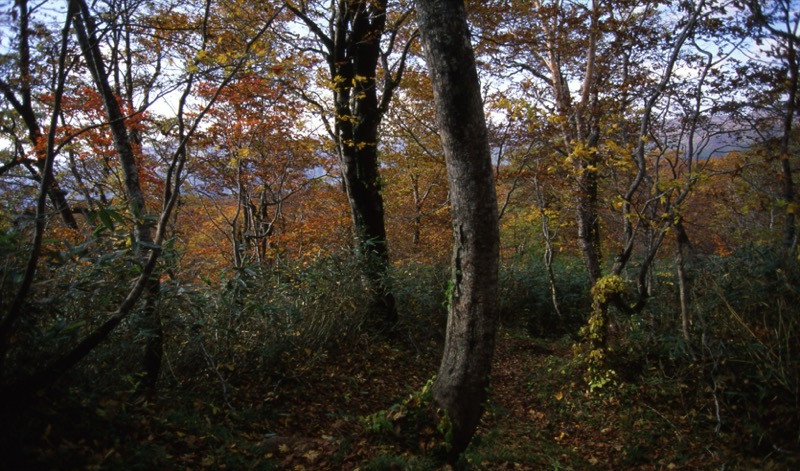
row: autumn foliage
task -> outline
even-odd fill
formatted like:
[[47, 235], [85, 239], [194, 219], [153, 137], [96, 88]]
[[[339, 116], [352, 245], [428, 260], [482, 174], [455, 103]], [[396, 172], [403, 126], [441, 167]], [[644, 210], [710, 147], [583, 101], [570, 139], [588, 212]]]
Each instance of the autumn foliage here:
[[[481, 88], [500, 228], [499, 331], [485, 415], [460, 461], [447, 456], [448, 422], [432, 405], [430, 388], [444, 343], [455, 285], [447, 264], [461, 262], [454, 248], [453, 202], [432, 88], [412, 1], [361, 2], [279, 1], [19, 1], [0, 7], [0, 370], [0, 467], [255, 469], [440, 469], [448, 458], [458, 469], [647, 469], [792, 468], [800, 456], [800, 348], [797, 169], [799, 165], [797, 4], [789, 0], [664, 2], [655, 0], [466, 2]], [[79, 39], [79, 25], [96, 28], [96, 44], [120, 119], [110, 119], [110, 108]], [[124, 124], [145, 206], [137, 211], [113, 124]], [[157, 338], [163, 354], [155, 388], [143, 390], [142, 350]], [[386, 242], [364, 237], [354, 199], [380, 213]], [[396, 300], [397, 323], [375, 329], [375, 297]], [[149, 312], [159, 313], [159, 327], [147, 322]]]

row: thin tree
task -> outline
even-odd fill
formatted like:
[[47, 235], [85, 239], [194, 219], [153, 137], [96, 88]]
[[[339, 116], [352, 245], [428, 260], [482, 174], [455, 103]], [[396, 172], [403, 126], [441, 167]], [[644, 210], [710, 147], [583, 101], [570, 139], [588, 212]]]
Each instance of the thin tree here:
[[[19, 30], [16, 59], [18, 64], [19, 76], [10, 80], [0, 77], [0, 91], [4, 97], [21, 119], [27, 131], [27, 138], [37, 158], [33, 161], [19, 156], [1, 167], [0, 174], [18, 165], [24, 166], [36, 181], [41, 182], [45, 173], [46, 149], [45, 141], [47, 137], [37, 116], [37, 112], [34, 107], [34, 74], [32, 66], [31, 47], [31, 29], [30, 20], [33, 10], [29, 8], [27, 0], [20, 0], [15, 3], [18, 10]], [[46, 191], [49, 198], [65, 224], [70, 228], [77, 229], [78, 225], [66, 197], [66, 192], [60, 188], [56, 180], [51, 178]], [[12, 84], [16, 81], [16, 87]]]
[[[142, 263], [146, 258], [146, 252], [153, 247], [152, 220], [148, 215], [143, 191], [139, 181], [139, 169], [122, 108], [108, 80], [107, 70], [97, 37], [95, 21], [85, 0], [71, 0], [77, 12], [75, 25], [78, 41], [98, 92], [102, 98], [113, 139], [124, 177], [124, 183], [129, 206], [134, 222], [135, 242], [138, 246], [136, 250], [142, 255]], [[156, 274], [147, 281], [143, 316], [146, 341], [143, 364], [144, 371], [143, 384], [147, 389], [153, 390], [160, 371], [163, 349], [163, 332], [159, 313], [156, 305], [160, 290], [159, 276]]]
[[[243, 47], [242, 56], [230, 64], [229, 73], [220, 82], [203, 107], [196, 114], [193, 121], [187, 122], [184, 111], [187, 105], [187, 100], [195, 85], [196, 73], [191, 71], [184, 81], [185, 87], [178, 104], [176, 147], [165, 162], [161, 212], [157, 215], [157, 222], [148, 228], [153, 234], [143, 248], [141, 272], [133, 282], [130, 290], [125, 298], [112, 313], [76, 345], [28, 376], [8, 381], [9, 376], [4, 377], [0, 387], [0, 407], [16, 407], [33, 397], [35, 393], [51, 385], [62, 375], [92, 352], [134, 310], [142, 296], [158, 277], [158, 262], [161, 256], [170, 220], [178, 202], [180, 186], [185, 178], [183, 173], [187, 158], [187, 147], [206, 115], [216, 102], [222, 90], [229, 85], [247, 63], [252, 47], [271, 26], [282, 9], [278, 9]], [[96, 42], [91, 40], [86, 22], [87, 18], [91, 18], [84, 0], [70, 0], [67, 21], [62, 37], [63, 51], [69, 34], [69, 21], [74, 20], [79, 41], [87, 55], [98, 54]], [[54, 124], [48, 137], [48, 161], [45, 168], [52, 168], [52, 156], [56, 155], [63, 145], [55, 146]], [[39, 208], [43, 208], [47, 178], [39, 185], [42, 189], [37, 203]], [[63, 90], [63, 56], [60, 61], [59, 90]], [[25, 293], [21, 288], [14, 302], [16, 306], [20, 305]], [[4, 326], [15, 312], [21, 312], [18, 308], [12, 310], [3, 320]], [[59, 112], [56, 108], [53, 123]], [[98, 64], [88, 64], [93, 68]], [[137, 242], [142, 245], [140, 237]]]
[[796, 216], [800, 206], [797, 199], [790, 159], [790, 149], [794, 123], [798, 105], [798, 92], [800, 88], [800, 55], [798, 51], [800, 44], [800, 15], [794, 0], [777, 0], [767, 1], [745, 0], [744, 3], [752, 15], [752, 19], [767, 36], [772, 38], [776, 43], [773, 54], [779, 58], [787, 76], [783, 86], [787, 97], [782, 119], [779, 158], [781, 171], [782, 197], [785, 203], [784, 234], [783, 243], [790, 253], [794, 252], [798, 243]]
[[[66, 77], [67, 50], [69, 39], [69, 32], [74, 11], [71, 7], [67, 13], [62, 31], [53, 106], [49, 129], [43, 149], [43, 159], [40, 166], [42, 174], [39, 180], [39, 191], [36, 202], [35, 223], [35, 228], [29, 256], [24, 274], [19, 287], [8, 311], [0, 319], [0, 379], [5, 373], [5, 360], [11, 344], [16, 324], [22, 316], [24, 303], [31, 289], [37, 269], [45, 233], [45, 206], [47, 197], [54, 181], [54, 163], [57, 152], [56, 139], [56, 124], [60, 111]], [[21, 1], [19, 6], [23, 14], [28, 14], [25, 2]]]

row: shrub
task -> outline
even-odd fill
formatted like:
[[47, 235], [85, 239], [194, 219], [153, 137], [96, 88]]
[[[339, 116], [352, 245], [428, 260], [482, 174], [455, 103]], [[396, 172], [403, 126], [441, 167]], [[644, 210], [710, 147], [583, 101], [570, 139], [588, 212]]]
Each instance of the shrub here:
[[574, 334], [584, 322], [590, 311], [590, 300], [585, 271], [578, 260], [566, 257], [556, 260], [553, 268], [559, 307], [558, 313], [554, 308], [545, 266], [540, 257], [527, 256], [517, 259], [508, 261], [501, 267], [500, 278], [500, 318], [504, 325], [524, 327], [531, 335], [538, 337], [557, 337], [566, 333]]

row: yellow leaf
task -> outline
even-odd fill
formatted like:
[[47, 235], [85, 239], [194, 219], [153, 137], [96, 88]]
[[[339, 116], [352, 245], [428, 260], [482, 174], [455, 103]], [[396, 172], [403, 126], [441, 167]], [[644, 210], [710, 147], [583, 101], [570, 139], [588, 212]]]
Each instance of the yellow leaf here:
[[310, 450], [304, 454], [303, 457], [310, 462], [313, 463], [319, 458], [320, 454], [320, 452], [316, 450]]
[[561, 401], [563, 398], [563, 393], [561, 390], [554, 395], [555, 400]]

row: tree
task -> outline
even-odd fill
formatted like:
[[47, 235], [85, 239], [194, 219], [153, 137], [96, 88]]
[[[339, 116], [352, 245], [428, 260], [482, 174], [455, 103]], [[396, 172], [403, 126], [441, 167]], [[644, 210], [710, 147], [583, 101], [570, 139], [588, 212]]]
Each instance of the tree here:
[[[33, 29], [32, 21], [33, 9], [29, 9], [27, 0], [22, 0], [16, 3], [18, 13], [14, 16], [19, 19], [17, 41], [17, 53], [10, 64], [2, 64], [18, 71], [18, 77], [12, 77], [13, 73], [9, 71], [5, 78], [0, 78], [0, 92], [21, 120], [27, 132], [27, 139], [36, 159], [30, 159], [23, 155], [18, 155], [0, 167], [0, 175], [14, 167], [21, 165], [26, 167], [36, 181], [41, 181], [46, 157], [46, 131], [37, 119], [39, 114], [35, 108], [34, 94], [37, 85], [44, 85], [47, 78], [39, 77], [34, 72], [34, 58], [32, 54], [32, 39], [37, 36]], [[78, 225], [66, 198], [66, 192], [59, 188], [58, 182], [53, 178], [47, 189], [48, 196], [64, 222], [70, 228], [77, 229]], [[15, 125], [8, 126], [4, 125], [2, 131], [16, 141]]]
[[[37, 205], [37, 226], [27, 271], [9, 312], [2, 320], [0, 354], [5, 355], [15, 320], [19, 317], [37, 265], [44, 225], [42, 214], [45, 193], [52, 178], [52, 165], [55, 156], [67, 143], [55, 144], [57, 118], [60, 114], [60, 103], [67, 69], [65, 65], [71, 25], [74, 21], [76, 36], [97, 92], [105, 109], [105, 122], [96, 123], [92, 126], [110, 129], [115, 150], [123, 168], [125, 187], [135, 231], [133, 249], [139, 254], [137, 275], [125, 297], [110, 315], [91, 324], [91, 330], [76, 344], [31, 374], [8, 381], [13, 375], [4, 376], [0, 386], [1, 406], [11, 406], [49, 385], [93, 351], [134, 309], [145, 292], [151, 295], [157, 294], [156, 287], [160, 280], [158, 263], [163, 252], [172, 215], [177, 205], [188, 155], [187, 146], [218, 97], [249, 61], [253, 46], [272, 24], [280, 9], [271, 12], [271, 16], [254, 31], [236, 56], [223, 65], [214, 64], [201, 72], [213, 77], [209, 70], [222, 70], [215, 90], [197, 112], [189, 116], [186, 112], [189, 96], [195, 93], [197, 75], [202, 71], [193, 58], [183, 56], [187, 66], [185, 74], [179, 74], [175, 88], [184, 87], [178, 102], [173, 132], [168, 133], [174, 140], [160, 170], [162, 177], [161, 211], [148, 218], [143, 195], [136, 195], [139, 168], [126, 124], [128, 117], [123, 111], [119, 97], [110, 85], [106, 59], [98, 41], [98, 30], [95, 19], [84, 0], [70, 0], [61, 42], [54, 107], [46, 148], [45, 173], [40, 184], [41, 190]], [[145, 376], [143, 386], [153, 387], [160, 368], [161, 339], [158, 332], [146, 332], [151, 335], [145, 347]], [[195, 45], [198, 58], [208, 51], [208, 24], [201, 21], [199, 46]], [[144, 312], [152, 315], [152, 327], [159, 329], [157, 313], [148, 310], [155, 306], [145, 301]], [[0, 374], [5, 372], [0, 364]]]
[[451, 427], [451, 455], [455, 458], [466, 448], [478, 424], [489, 385], [496, 329], [499, 253], [498, 208], [481, 93], [463, 0], [417, 0], [416, 5], [426, 58], [433, 85], [437, 121], [445, 155], [450, 189], [454, 240], [449, 291], [449, 310], [444, 353], [433, 388], [434, 402], [445, 411]]
[[[97, 30], [94, 18], [84, 0], [71, 0], [71, 5], [77, 12], [75, 25], [78, 41], [98, 92], [101, 96], [124, 177], [125, 190], [134, 224], [135, 243], [142, 254], [142, 262], [146, 264], [146, 254], [155, 247], [153, 236], [153, 218], [148, 215], [144, 193], [139, 181], [139, 169], [133, 144], [125, 121], [126, 117], [114, 92], [109, 83], [107, 70], [97, 37]], [[163, 352], [163, 333], [160, 316], [156, 306], [160, 290], [160, 276], [156, 273], [147, 280], [144, 313], [144, 329], [147, 340], [144, 350], [143, 369], [144, 373], [143, 384], [148, 390], [153, 390], [160, 371]]]
[[[610, 302], [629, 313], [643, 308], [649, 295], [648, 275], [668, 229], [672, 226], [679, 207], [693, 186], [693, 178], [681, 179], [682, 172], [668, 173], [659, 168], [659, 154], [684, 146], [680, 140], [653, 142], [654, 128], [662, 122], [680, 119], [687, 113], [674, 105], [680, 87], [692, 88], [696, 78], [675, 75], [681, 67], [705, 69], [704, 54], [700, 51], [701, 60], [693, 60], [687, 50], [698, 45], [692, 42], [700, 23], [717, 24], [713, 9], [703, 0], [682, 3], [677, 8], [650, 0], [591, 1], [587, 2], [538, 1], [527, 3], [496, 2], [499, 9], [489, 13], [486, 44], [487, 54], [501, 75], [515, 85], [507, 95], [522, 97], [552, 124], [530, 127], [545, 130], [546, 146], [559, 157], [557, 166], [567, 177], [574, 197], [575, 228], [590, 287], [606, 278], [604, 285], [615, 292], [597, 293], [600, 302], [590, 323], [597, 325], [597, 347], [604, 345]], [[622, 302], [623, 277], [634, 254], [638, 263], [636, 278], [637, 291], [633, 303]], [[534, 135], [528, 140], [535, 142], [541, 135]]]
[[[283, 79], [255, 74], [245, 74], [219, 95], [217, 106], [209, 113], [203, 136], [205, 141], [197, 161], [195, 172], [197, 180], [192, 186], [225, 221], [225, 228], [215, 235], [228, 240], [232, 246], [232, 265], [238, 269], [251, 262], [265, 266], [277, 255], [279, 248], [276, 243], [279, 223], [284, 220], [284, 209], [288, 201], [306, 190], [314, 180], [326, 175], [329, 165], [322, 159], [313, 139], [297, 133], [292, 125], [301, 125], [301, 102], [283, 86]], [[207, 98], [215, 89], [206, 85], [199, 90], [199, 95]]]
[[[326, 75], [333, 94], [332, 127], [329, 123], [328, 111], [323, 113], [327, 129], [333, 138], [340, 159], [342, 178], [350, 203], [357, 254], [361, 259], [368, 288], [374, 291], [376, 299], [371, 310], [375, 312], [383, 325], [393, 325], [397, 319], [395, 300], [388, 284], [389, 257], [387, 244], [384, 206], [378, 156], [379, 126], [403, 74], [405, 66], [405, 58], [414, 36], [408, 39], [397, 61], [391, 66], [389, 58], [397, 44], [399, 28], [408, 20], [410, 12], [405, 10], [389, 25], [388, 1], [344, 0], [317, 5], [313, 1], [291, 2], [287, 0], [286, 4], [316, 40], [316, 44], [300, 48], [323, 56], [327, 68]], [[319, 110], [326, 110], [325, 106], [305, 92], [301, 91]], [[377, 72], [380, 64], [384, 76], [380, 81]]]
[[760, 1], [745, 0], [744, 3], [752, 15], [751, 19], [774, 43], [769, 52], [771, 56], [780, 60], [781, 66], [776, 76], [782, 78], [781, 82], [773, 84], [775, 90], [786, 94], [785, 105], [782, 114], [780, 146], [778, 158], [781, 169], [782, 198], [784, 208], [784, 233], [783, 244], [792, 255], [795, 250], [798, 242], [796, 216], [800, 208], [797, 199], [790, 157], [790, 151], [793, 127], [797, 112], [800, 89], [800, 55], [798, 51], [800, 47], [800, 13], [794, 0], [773, 0], [764, 2]]
[[[31, 289], [41, 253], [45, 229], [45, 209], [46, 199], [54, 181], [54, 162], [56, 154], [55, 130], [66, 78], [66, 65], [69, 34], [74, 10], [70, 8], [62, 30], [54, 90], [54, 100], [49, 129], [46, 138], [46, 142], [38, 142], [40, 136], [34, 141], [35, 145], [43, 146], [39, 153], [43, 156], [40, 166], [42, 174], [38, 180], [39, 190], [36, 201], [35, 218], [35, 227], [30, 252], [21, 282], [7, 312], [0, 319], [0, 378], [5, 374], [6, 358], [10, 348], [16, 326], [23, 312], [23, 304]], [[29, 15], [25, 1], [19, 3], [22, 15]], [[27, 27], [22, 27], [19, 35], [24, 37], [28, 35]], [[26, 101], [31, 100], [29, 95]]]

